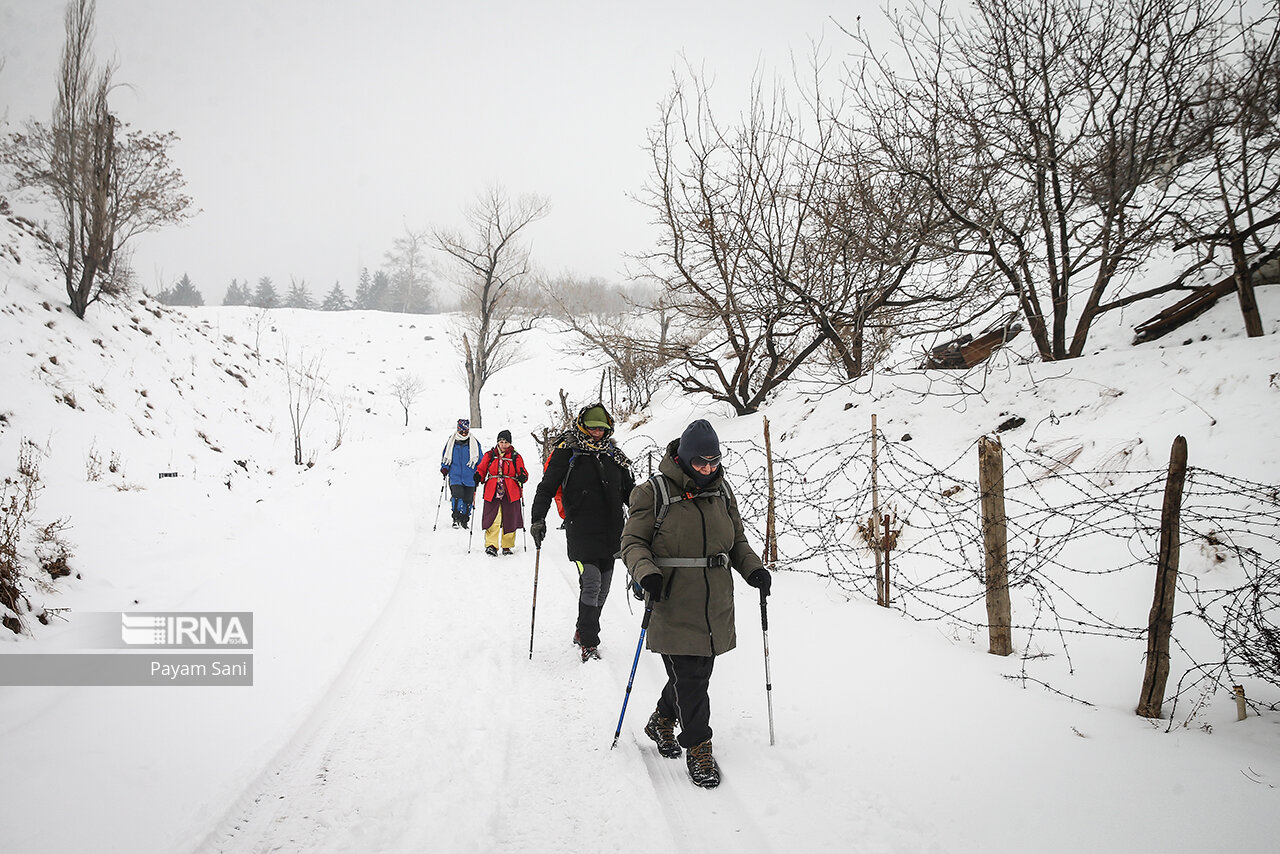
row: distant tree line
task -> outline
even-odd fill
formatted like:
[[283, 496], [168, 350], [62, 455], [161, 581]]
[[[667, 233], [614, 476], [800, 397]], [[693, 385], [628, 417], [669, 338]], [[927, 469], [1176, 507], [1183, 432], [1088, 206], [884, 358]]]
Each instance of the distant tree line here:
[[[362, 270], [353, 296], [349, 297], [339, 282], [335, 282], [323, 298], [317, 300], [305, 279], [292, 278], [283, 296], [269, 275], [260, 277], [255, 284], [233, 278], [222, 301], [223, 306], [249, 306], [266, 309], [287, 308], [329, 311], [374, 310], [418, 314], [437, 312], [441, 309], [430, 266], [425, 257], [427, 234], [406, 229], [405, 235], [395, 239], [392, 249], [385, 254], [385, 267], [372, 273], [366, 268]], [[203, 299], [184, 274], [182, 281], [156, 295], [163, 302], [176, 305], [204, 305]]]

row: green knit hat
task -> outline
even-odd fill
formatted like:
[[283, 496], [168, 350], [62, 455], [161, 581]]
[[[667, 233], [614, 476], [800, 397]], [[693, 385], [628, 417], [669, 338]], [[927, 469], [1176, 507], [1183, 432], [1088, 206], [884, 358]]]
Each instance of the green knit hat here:
[[601, 405], [597, 405], [590, 408], [584, 412], [581, 418], [581, 422], [584, 427], [591, 428], [595, 427], [609, 429], [610, 427], [610, 420], [606, 409]]

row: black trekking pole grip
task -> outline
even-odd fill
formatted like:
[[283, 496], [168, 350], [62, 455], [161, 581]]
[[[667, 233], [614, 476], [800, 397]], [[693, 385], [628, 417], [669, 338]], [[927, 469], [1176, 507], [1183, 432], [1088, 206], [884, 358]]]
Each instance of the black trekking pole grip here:
[[627, 706], [632, 689], [643, 642], [653, 610], [653, 603], [647, 593], [645, 601], [646, 606], [642, 620], [641, 629], [636, 651], [625, 692], [618, 723], [611, 746], [611, 750], [617, 747]]

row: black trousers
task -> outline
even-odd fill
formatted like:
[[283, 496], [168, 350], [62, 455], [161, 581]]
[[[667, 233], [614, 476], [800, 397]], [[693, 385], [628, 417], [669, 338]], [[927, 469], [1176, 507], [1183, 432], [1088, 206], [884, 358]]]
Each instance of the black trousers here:
[[709, 684], [714, 664], [714, 656], [661, 655], [668, 677], [657, 704], [657, 711], [663, 717], [677, 719], [681, 732], [677, 737], [678, 743], [686, 749], [705, 742], [713, 736], [710, 722]]

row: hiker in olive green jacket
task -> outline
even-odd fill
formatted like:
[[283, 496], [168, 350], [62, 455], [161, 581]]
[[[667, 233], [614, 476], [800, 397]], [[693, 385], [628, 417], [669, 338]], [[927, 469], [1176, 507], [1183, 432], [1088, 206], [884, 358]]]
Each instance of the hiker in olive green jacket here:
[[[679, 439], [670, 443], [655, 478], [638, 485], [630, 498], [630, 515], [622, 534], [622, 557], [633, 580], [645, 591], [652, 610], [646, 646], [661, 655], [668, 678], [644, 731], [656, 743], [662, 756], [676, 759], [686, 747], [688, 769], [694, 784], [709, 788], [718, 785], [721, 773], [712, 753], [708, 688], [715, 657], [736, 647], [732, 571], [736, 571], [767, 597], [772, 581], [759, 556], [747, 543], [737, 503], [724, 481], [718, 437], [708, 420], [692, 422]], [[678, 738], [673, 731], [678, 722], [681, 730]]]

